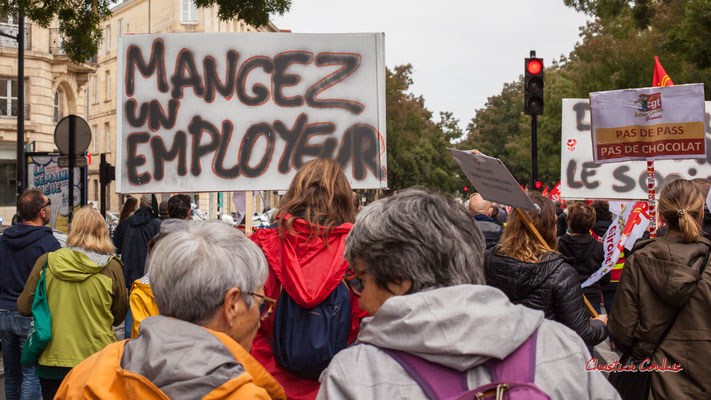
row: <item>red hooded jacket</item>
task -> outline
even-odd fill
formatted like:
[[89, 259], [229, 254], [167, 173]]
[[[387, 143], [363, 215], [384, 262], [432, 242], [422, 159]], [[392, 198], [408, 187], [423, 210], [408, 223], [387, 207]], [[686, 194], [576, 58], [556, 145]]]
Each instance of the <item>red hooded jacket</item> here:
[[[321, 234], [323, 228], [318, 227], [309, 241], [311, 224], [301, 219], [295, 219], [292, 226], [295, 234], [285, 233], [285, 239], [280, 238], [278, 229], [259, 229], [250, 237], [263, 251], [269, 265], [269, 273], [264, 289], [266, 296], [278, 299], [282, 287], [296, 303], [305, 308], [312, 308], [324, 301], [343, 279], [349, 264], [343, 257], [345, 246], [345, 240], [353, 225], [346, 223], [333, 228], [327, 235], [325, 244]], [[270, 342], [273, 335], [273, 313], [267, 320], [263, 321], [252, 346], [252, 354], [283, 387], [289, 399], [302, 400], [310, 400], [315, 399], [320, 385], [318, 381], [300, 378], [281, 368], [274, 359]], [[358, 334], [361, 319], [368, 315], [358, 307], [358, 298], [351, 293], [351, 327], [349, 337], [349, 343], [355, 340]]]

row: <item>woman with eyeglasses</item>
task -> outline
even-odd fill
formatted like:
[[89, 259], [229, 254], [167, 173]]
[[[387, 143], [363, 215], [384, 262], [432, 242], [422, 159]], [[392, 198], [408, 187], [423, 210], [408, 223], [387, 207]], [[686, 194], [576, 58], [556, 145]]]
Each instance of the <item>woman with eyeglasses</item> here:
[[34, 297], [41, 274], [44, 274], [48, 305], [50, 309], [52, 338], [40, 356], [35, 371], [39, 378], [43, 399], [52, 399], [63, 379], [72, 368], [91, 355], [117, 340], [112, 327], [120, 324], [125, 318], [128, 307], [121, 262], [114, 255], [115, 250], [110, 238], [106, 224], [99, 212], [90, 207], [83, 207], [75, 213], [67, 241], [67, 247], [43, 255], [36, 261], [22, 293], [17, 302], [19, 312], [24, 315], [31, 316]]
[[284, 388], [290, 399], [314, 399], [319, 387], [318, 376], [334, 354], [356, 338], [361, 320], [366, 314], [358, 308], [356, 295], [349, 291], [344, 279], [349, 266], [343, 257], [344, 243], [355, 219], [355, 214], [352, 190], [338, 163], [329, 159], [315, 159], [304, 164], [295, 176], [279, 207], [275, 228], [257, 230], [250, 238], [263, 250], [269, 265], [269, 273], [264, 289], [266, 296], [277, 299], [276, 305], [269, 311], [270, 304], [264, 303], [262, 312], [266, 316], [253, 343], [252, 354]]
[[[543, 399], [536, 387], [555, 399], [618, 399], [616, 392], [599, 371], [586, 371], [585, 345], [580, 338], [562, 325], [545, 319], [542, 312], [514, 304], [500, 290], [484, 284], [483, 256], [485, 239], [465, 208], [454, 199], [412, 187], [363, 208], [346, 242], [345, 254], [355, 271], [348, 281], [360, 294], [359, 305], [374, 317], [363, 320], [357, 342], [335, 356], [322, 376], [318, 399], [436, 399], [473, 398], [479, 390], [485, 394], [476, 398], [511, 398]], [[514, 381], [525, 381], [528, 386], [517, 394], [524, 384], [513, 386]], [[497, 381], [489, 391], [481, 387], [491, 383]]]

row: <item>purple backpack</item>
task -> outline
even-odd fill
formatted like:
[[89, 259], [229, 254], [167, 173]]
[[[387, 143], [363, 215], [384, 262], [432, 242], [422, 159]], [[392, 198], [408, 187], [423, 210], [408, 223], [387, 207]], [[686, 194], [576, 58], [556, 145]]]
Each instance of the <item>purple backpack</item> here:
[[486, 364], [492, 379], [491, 383], [469, 390], [467, 383], [467, 372], [462, 373], [439, 364], [435, 364], [408, 353], [389, 349], [382, 349], [400, 364], [419, 385], [430, 399], [449, 400], [483, 400], [494, 399], [515, 400], [519, 399], [534, 400], [550, 400], [550, 397], [534, 384], [536, 360], [536, 352], [537, 330], [516, 350], [503, 360], [490, 359]]

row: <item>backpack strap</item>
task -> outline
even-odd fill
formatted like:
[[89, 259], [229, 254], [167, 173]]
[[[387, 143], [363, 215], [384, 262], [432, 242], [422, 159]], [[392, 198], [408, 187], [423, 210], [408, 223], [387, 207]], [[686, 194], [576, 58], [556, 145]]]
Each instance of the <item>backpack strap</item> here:
[[527, 340], [512, 353], [502, 360], [491, 359], [485, 363], [488, 368], [493, 382], [520, 382], [533, 383], [535, 376], [537, 335], [539, 330], [536, 330]]
[[402, 366], [405, 370], [418, 384], [425, 393], [429, 399], [442, 399], [455, 398], [468, 390], [467, 377], [466, 373], [461, 373], [453, 369], [427, 361], [421, 358], [405, 352], [390, 349], [380, 348]]

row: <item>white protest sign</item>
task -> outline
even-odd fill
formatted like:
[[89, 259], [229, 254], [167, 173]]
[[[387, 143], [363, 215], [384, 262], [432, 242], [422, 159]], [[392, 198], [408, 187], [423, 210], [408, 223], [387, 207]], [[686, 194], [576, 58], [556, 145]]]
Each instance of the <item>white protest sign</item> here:
[[[593, 199], [646, 200], [648, 197], [646, 161], [632, 161], [604, 164], [596, 164], [593, 160], [590, 120], [590, 109], [588, 99], [563, 99], [562, 106], [561, 176], [561, 194], [563, 199]], [[705, 159], [686, 160], [655, 160], [655, 175], [658, 189], [662, 187], [664, 182], [679, 178], [690, 179], [711, 177], [711, 128], [708, 123], [711, 115], [706, 114], [705, 133], [707, 155]], [[706, 109], [711, 110], [711, 102], [706, 102]]]
[[598, 163], [607, 163], [636, 160], [677, 159], [702, 158], [705, 156], [704, 125], [705, 112], [703, 83], [671, 86], [605, 91], [590, 93], [593, 149], [594, 160]]
[[476, 155], [470, 151], [464, 151], [448, 148], [448, 150], [467, 177], [484, 199], [493, 202], [525, 210], [539, 211], [500, 159], [487, 156], [480, 153]]
[[387, 187], [386, 164], [384, 39], [382, 34], [201, 33], [181, 34], [123, 35], [119, 38], [117, 106], [117, 191], [123, 193], [194, 192], [208, 191], [286, 190], [297, 170], [305, 163], [317, 157], [330, 158], [339, 162], [354, 189]]

